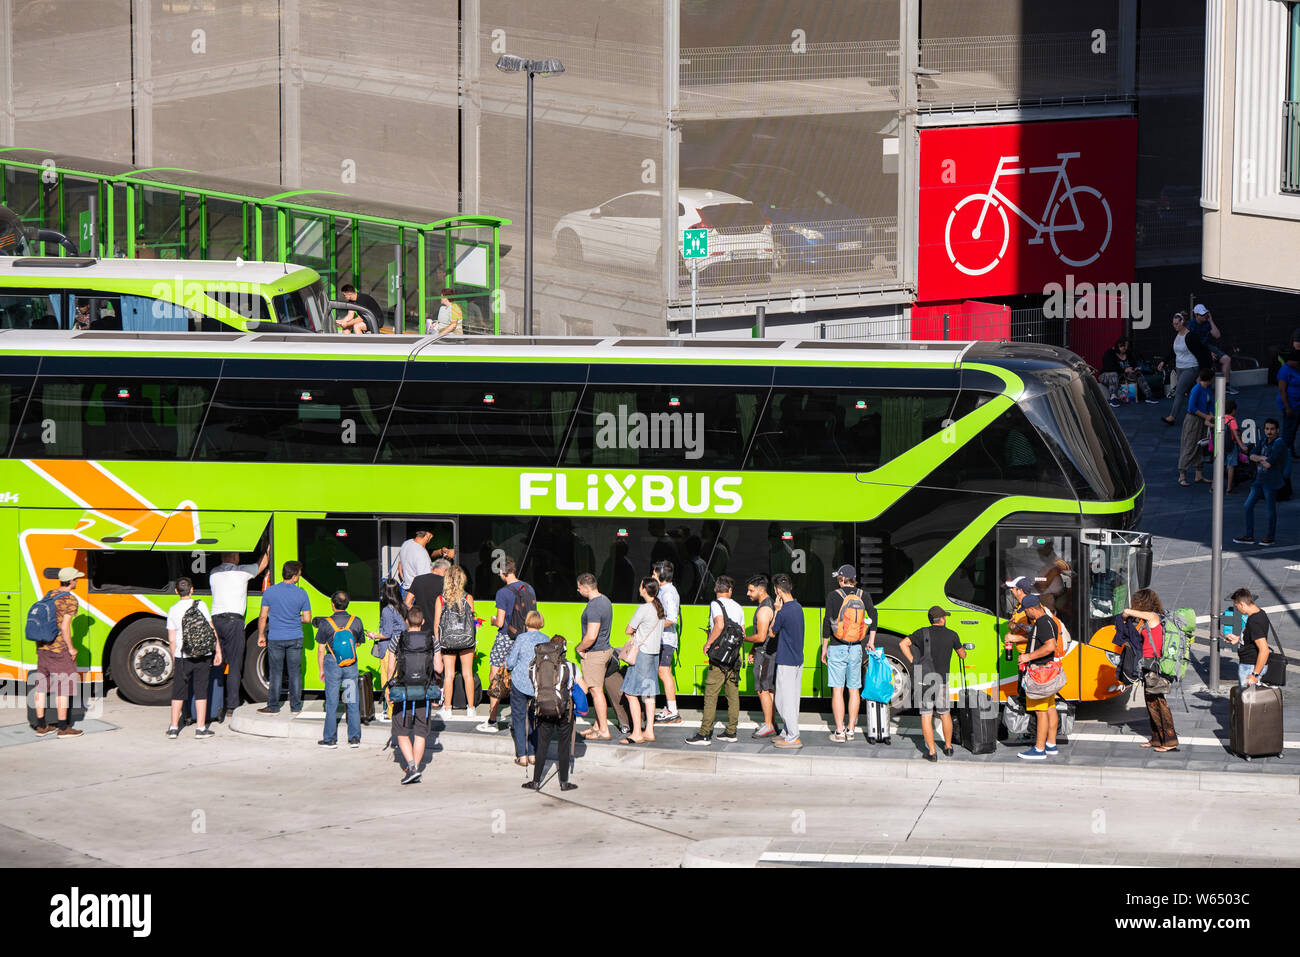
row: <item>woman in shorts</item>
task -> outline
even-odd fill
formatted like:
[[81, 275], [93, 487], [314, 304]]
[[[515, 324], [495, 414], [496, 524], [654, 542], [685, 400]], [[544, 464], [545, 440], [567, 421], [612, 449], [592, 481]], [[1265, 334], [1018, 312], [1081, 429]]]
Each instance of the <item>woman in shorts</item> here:
[[[654, 702], [658, 687], [657, 675], [665, 616], [664, 608], [658, 599], [659, 584], [652, 578], [642, 578], [639, 590], [643, 603], [634, 615], [625, 632], [632, 637], [620, 652], [630, 659], [631, 666], [624, 679], [623, 693], [627, 697], [632, 728], [631, 734], [621, 740], [622, 744], [635, 744], [653, 740]], [[641, 710], [644, 704], [646, 731], [641, 733]]]
[[[473, 666], [476, 648], [473, 598], [465, 590], [467, 578], [464, 568], [453, 564], [446, 572], [443, 594], [438, 597], [435, 606], [433, 628], [447, 664], [443, 682], [443, 719], [451, 717], [452, 694], [456, 670], [459, 663], [467, 705], [466, 717], [475, 717], [473, 694], [474, 683]], [[468, 635], [453, 636], [442, 628], [443, 616], [447, 608], [455, 609], [458, 615], [467, 616]]]

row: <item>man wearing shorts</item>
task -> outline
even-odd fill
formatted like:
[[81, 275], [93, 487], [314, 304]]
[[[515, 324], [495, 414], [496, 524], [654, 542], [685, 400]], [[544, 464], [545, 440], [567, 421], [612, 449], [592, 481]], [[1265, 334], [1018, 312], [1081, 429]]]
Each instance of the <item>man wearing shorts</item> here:
[[769, 593], [769, 580], [764, 574], [751, 576], [747, 583], [747, 597], [757, 605], [754, 617], [754, 625], [749, 639], [753, 644], [752, 660], [753, 664], [755, 689], [759, 697], [764, 722], [753, 732], [752, 737], [758, 739], [770, 737], [777, 733], [774, 714], [776, 667], [776, 639], [770, 636], [770, 629], [775, 613], [773, 600]]
[[584, 687], [590, 698], [593, 725], [582, 736], [587, 739], [598, 738], [602, 740], [610, 740], [604, 682], [612, 651], [610, 640], [613, 610], [610, 599], [600, 593], [596, 577], [588, 572], [577, 576], [577, 591], [587, 601], [581, 616], [581, 637], [577, 652], [580, 661]]
[[[58, 738], [70, 738], [82, 735], [83, 731], [72, 727], [69, 720], [70, 697], [78, 692], [79, 677], [76, 664], [76, 652], [71, 637], [71, 623], [79, 608], [79, 601], [73, 593], [76, 579], [85, 577], [83, 573], [69, 566], [59, 571], [59, 587], [48, 592], [45, 597], [54, 597], [58, 630], [55, 638], [49, 642], [37, 644], [37, 667], [35, 672], [33, 701], [36, 718], [36, 735], [41, 736], [57, 731]], [[45, 715], [46, 693], [55, 697], [58, 719], [57, 728], [47, 725]]]
[[[834, 635], [844, 601], [850, 595], [856, 595], [864, 603], [868, 633], [865, 644], [868, 651], [874, 648], [877, 614], [871, 599], [862, 588], [857, 586], [856, 569], [846, 564], [837, 569], [834, 574], [838, 587], [829, 593], [826, 600], [821, 653], [821, 662], [827, 666], [836, 730], [829, 739], [839, 744], [854, 739], [861, 700], [860, 693], [863, 671], [863, 642], [843, 642]], [[845, 692], [848, 688], [847, 725], [845, 721]]]
[[931, 625], [915, 632], [900, 643], [900, 649], [914, 669], [920, 702], [919, 709], [923, 734], [927, 749], [926, 760], [937, 762], [933, 716], [936, 712], [941, 718], [944, 743], [943, 751], [946, 756], [953, 756], [952, 738], [953, 732], [948, 675], [953, 652], [964, 659], [966, 654], [958, 635], [946, 626], [947, 612], [938, 606], [932, 606], [927, 614]]
[[[1022, 675], [1028, 665], [1036, 661], [1049, 661], [1055, 656], [1058, 642], [1058, 635], [1055, 620], [1048, 614], [1036, 595], [1026, 595], [1020, 603], [1027, 616], [1032, 629], [1025, 639], [1011, 639], [1013, 643], [1025, 642], [1025, 649], [1019, 655], [1019, 668]], [[1026, 698], [1026, 711], [1041, 713], [1037, 722], [1036, 745], [1018, 754], [1022, 760], [1045, 760], [1047, 756], [1058, 754], [1057, 737], [1059, 719], [1054, 696], [1042, 699]]]

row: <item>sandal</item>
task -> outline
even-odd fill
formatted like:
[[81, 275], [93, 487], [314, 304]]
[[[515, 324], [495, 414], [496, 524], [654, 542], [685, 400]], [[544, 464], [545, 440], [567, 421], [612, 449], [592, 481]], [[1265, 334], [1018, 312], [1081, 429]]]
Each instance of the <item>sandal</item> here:
[[1198, 476], [1195, 480], [1196, 484], [1197, 483], [1213, 484], [1213, 480], [1202, 476]]
[[626, 745], [637, 745], [643, 742], [641, 740], [635, 739], [629, 736], [630, 737], [625, 737], [619, 741], [619, 744]]
[[1184, 477], [1180, 477], [1178, 483], [1181, 487], [1190, 487], [1192, 483], [1189, 483]]
[[514, 761], [517, 765], [526, 767], [529, 763], [525, 757], [515, 757]]
[[1179, 746], [1175, 745], [1173, 746], [1155, 747], [1153, 750], [1159, 753], [1179, 752]]
[[1156, 747], [1156, 742], [1149, 740], [1148, 741], [1140, 744], [1139, 746], [1142, 748], [1152, 748]]

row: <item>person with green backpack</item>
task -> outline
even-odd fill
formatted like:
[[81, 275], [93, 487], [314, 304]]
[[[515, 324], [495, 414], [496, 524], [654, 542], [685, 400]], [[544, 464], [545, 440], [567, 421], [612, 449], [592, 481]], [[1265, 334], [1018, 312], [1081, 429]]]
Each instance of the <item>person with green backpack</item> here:
[[[1130, 600], [1130, 607], [1123, 609], [1122, 617], [1133, 623], [1142, 637], [1143, 645], [1142, 650], [1144, 695], [1150, 728], [1149, 739], [1140, 746], [1162, 753], [1180, 750], [1172, 716], [1166, 697], [1172, 677], [1182, 677], [1177, 672], [1177, 666], [1169, 667], [1164, 662], [1174, 660], [1173, 656], [1182, 651], [1185, 669], [1187, 638], [1176, 624], [1168, 619], [1158, 594], [1153, 589], [1145, 588], [1134, 593]], [[1165, 652], [1172, 656], [1166, 659]], [[1165, 674], [1167, 669], [1174, 673]]]

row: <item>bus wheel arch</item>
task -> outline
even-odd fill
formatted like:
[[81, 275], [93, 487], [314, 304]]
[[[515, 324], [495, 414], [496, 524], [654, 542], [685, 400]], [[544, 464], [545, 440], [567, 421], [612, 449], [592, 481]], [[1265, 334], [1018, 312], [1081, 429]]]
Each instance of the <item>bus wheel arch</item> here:
[[126, 700], [138, 705], [161, 705], [170, 703], [174, 665], [169, 648], [165, 619], [140, 612], [120, 621], [110, 636], [104, 659], [109, 664], [106, 679], [110, 678]]
[[267, 672], [266, 648], [258, 646], [258, 626], [256, 620], [246, 627], [246, 638], [241, 683], [245, 695], [254, 703], [265, 703], [269, 697], [269, 683]]

